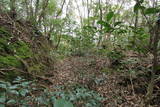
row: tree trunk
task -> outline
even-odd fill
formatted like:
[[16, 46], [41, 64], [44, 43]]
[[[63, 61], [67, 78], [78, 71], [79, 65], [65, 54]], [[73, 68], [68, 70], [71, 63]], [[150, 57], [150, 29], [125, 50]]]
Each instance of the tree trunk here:
[[[99, 17], [101, 22], [103, 20], [103, 16], [101, 4], [101, 0], [99, 0], [99, 8], [100, 16]], [[102, 39], [102, 35], [100, 33], [98, 42], [97, 46], [101, 46], [100, 45]], [[102, 25], [100, 25], [100, 30], [102, 30]]]
[[28, 4], [29, 6], [28, 0], [25, 0], [24, 3], [25, 3], [26, 13], [26, 19], [29, 20], [30, 14]]
[[40, 25], [43, 17], [44, 19], [46, 9], [48, 6], [49, 0], [43, 0], [43, 5], [42, 3], [43, 6], [40, 14], [38, 18], [38, 22]]
[[16, 10], [16, 0], [10, 0], [10, 15], [12, 19], [15, 19], [17, 15]]
[[34, 18], [36, 22], [37, 18], [39, 7], [39, 0], [36, 0], [35, 12], [34, 10], [35, 14], [34, 12]]
[[87, 16], [88, 20], [87, 18], [88, 23], [88, 27], [90, 24], [89, 15], [90, 15], [89, 2], [89, 0], [87, 0]]
[[160, 30], [159, 32], [160, 26], [158, 23], [155, 27], [155, 31], [154, 32], [151, 36], [153, 36], [153, 42], [152, 40], [153, 44], [153, 51], [151, 52], [153, 55], [153, 64], [151, 76], [151, 80], [147, 88], [147, 92], [145, 100], [146, 105], [149, 104], [153, 97], [153, 93], [155, 84], [155, 79], [157, 74], [158, 76], [160, 73], [160, 72], [157, 71], [158, 65], [158, 44], [160, 37], [159, 38]]

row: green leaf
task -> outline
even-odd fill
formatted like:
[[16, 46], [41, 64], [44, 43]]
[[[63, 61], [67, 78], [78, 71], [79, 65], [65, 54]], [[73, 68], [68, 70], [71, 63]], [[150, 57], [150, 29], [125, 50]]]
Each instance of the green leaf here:
[[108, 13], [106, 17], [106, 19], [108, 22], [113, 18], [114, 14], [115, 13], [111, 11], [111, 12]]
[[50, 98], [52, 102], [56, 101], [56, 98], [57, 97], [53, 96]]
[[25, 95], [26, 97], [26, 95], [29, 91], [26, 89], [22, 89], [20, 90], [19, 91], [20, 95], [24, 97]]
[[65, 105], [64, 107], [73, 107], [73, 104], [71, 102], [67, 102], [66, 100]]
[[59, 99], [55, 101], [54, 106], [55, 107], [74, 107], [72, 103], [69, 102], [64, 100], [65, 99]]
[[138, 0], [138, 3], [142, 4], [144, 1], [145, 0]]
[[116, 33], [120, 34], [127, 33], [127, 30], [123, 29], [121, 29]]
[[138, 0], [135, 5], [134, 8], [134, 12], [137, 13], [139, 9], [142, 9], [142, 11], [145, 7], [141, 5], [144, 1], [145, 0]]
[[18, 88], [18, 85], [12, 85], [14, 86], [10, 86], [9, 89], [13, 90]]
[[115, 21], [114, 26], [117, 26], [123, 23], [124, 22], [122, 22], [118, 21], [120, 22], [116, 22]]
[[106, 23], [102, 20], [99, 20], [98, 22], [97, 20], [97, 24], [104, 25]]
[[[5, 93], [3, 92], [1, 92], [0, 95], [0, 103], [5, 103], [6, 99]], [[0, 107], [5, 107], [5, 105], [4, 104], [0, 104]]]
[[112, 28], [110, 24], [104, 21], [101, 20], [96, 23], [98, 24], [102, 24], [100, 25], [104, 26], [106, 31], [110, 31]]
[[144, 13], [145, 14], [153, 14], [158, 13], [160, 9], [154, 8], [147, 8]]
[[65, 100], [63, 99], [58, 99], [60, 100], [56, 100], [54, 104], [54, 107], [64, 107], [64, 104]]
[[6, 99], [6, 95], [5, 97], [6, 93], [5, 92], [1, 92], [0, 95], [0, 101], [1, 103], [5, 103]]
[[0, 107], [5, 107], [5, 104], [0, 104]]
[[14, 90], [9, 90], [8, 89], [9, 93], [17, 95], [19, 95], [18, 91]]
[[7, 88], [6, 84], [0, 84], [0, 88], [4, 89], [8, 89]]
[[37, 100], [40, 104], [49, 105], [49, 99], [45, 98], [47, 97], [41, 96], [35, 99], [37, 99]]
[[24, 82], [21, 84], [23, 87], [27, 87], [31, 82], [29, 80], [28, 82]]
[[7, 104], [16, 104], [16, 100], [12, 99], [8, 101], [7, 100]]

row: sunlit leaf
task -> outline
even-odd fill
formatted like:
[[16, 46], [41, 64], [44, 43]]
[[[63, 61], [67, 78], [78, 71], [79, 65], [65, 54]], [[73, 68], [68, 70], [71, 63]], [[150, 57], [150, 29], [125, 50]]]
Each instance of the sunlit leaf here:
[[16, 104], [16, 100], [12, 99], [8, 101], [7, 100], [7, 104], [11, 104], [9, 105], [13, 104]]
[[69, 102], [64, 100], [65, 99], [59, 99], [55, 101], [54, 106], [55, 107], [73, 107], [73, 104]]
[[115, 21], [114, 26], [117, 26], [123, 23], [124, 22], [122, 22], [118, 21], [120, 22], [116, 22]]
[[9, 87], [8, 88], [12, 90], [14, 89], [17, 89], [19, 85], [14, 85]]
[[111, 25], [108, 23], [104, 21], [101, 20], [96, 23], [99, 24], [105, 27], [105, 28], [108, 27], [106, 28], [111, 28]]
[[15, 90], [9, 90], [9, 93], [16, 95], [19, 95], [19, 92]]
[[111, 12], [108, 13], [106, 17], [106, 21], [108, 21], [108, 22], [113, 18], [114, 14], [115, 13], [111, 11]]
[[26, 87], [32, 82], [28, 81], [27, 82], [23, 82], [20, 84], [24, 87]]
[[1, 103], [5, 103], [6, 99], [5, 93], [4, 92], [0, 92], [0, 103], [0, 107], [6, 107], [4, 106], [6, 105], [2, 104]]
[[29, 91], [26, 89], [23, 89], [19, 90], [20, 95], [25, 96], [26, 96], [26, 95]]
[[6, 84], [0, 84], [0, 88], [5, 89], [7, 88]]
[[160, 9], [154, 8], [148, 8], [145, 10], [145, 14], [154, 14], [159, 12], [160, 10]]

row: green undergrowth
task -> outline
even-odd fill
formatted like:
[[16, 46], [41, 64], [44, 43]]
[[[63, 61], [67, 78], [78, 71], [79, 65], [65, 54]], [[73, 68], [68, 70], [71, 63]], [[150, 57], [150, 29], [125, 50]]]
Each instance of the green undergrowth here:
[[29, 107], [33, 106], [44, 107], [86, 107], [100, 107], [102, 106], [101, 102], [105, 99], [102, 97], [96, 92], [92, 90], [90, 90], [82, 86], [71, 86], [67, 88], [62, 86], [53, 87], [56, 89], [53, 91], [52, 91], [46, 87], [43, 87], [39, 84], [34, 84], [38, 82], [36, 81], [29, 81], [25, 79], [22, 77], [16, 77], [16, 78], [11, 81], [13, 82], [8, 82], [0, 80], [0, 107], [12, 106], [21, 107]]
[[79, 107], [101, 107], [102, 105], [102, 103], [101, 103], [105, 98], [101, 96], [95, 91], [91, 90], [87, 88], [82, 85], [76, 84], [69, 86], [66, 87], [62, 86], [55, 87], [59, 90], [55, 92], [54, 91], [53, 95], [61, 98], [71, 102], [75, 105]]
[[21, 66], [21, 62], [15, 57], [15, 55], [23, 59], [28, 58], [32, 56], [32, 52], [28, 44], [22, 41], [18, 40], [13, 41], [12, 38], [14, 38], [14, 36], [8, 32], [8, 31], [1, 27], [0, 30], [0, 37], [1, 35], [0, 42], [0, 53], [1, 51], [0, 58], [0, 65], [1, 69], [3, 67], [19, 67]]

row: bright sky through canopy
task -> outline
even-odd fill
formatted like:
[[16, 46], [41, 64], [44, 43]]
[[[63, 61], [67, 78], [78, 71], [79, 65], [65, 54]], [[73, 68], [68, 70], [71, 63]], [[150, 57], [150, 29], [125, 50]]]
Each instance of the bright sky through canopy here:
[[[74, 10], [73, 11], [74, 14], [77, 22], [80, 22], [80, 17], [86, 18], [87, 16], [87, 0], [66, 0], [66, 4], [64, 10], [66, 10], [66, 8], [70, 1], [71, 2], [72, 2]], [[125, 9], [129, 9], [135, 5], [135, 1], [133, 0], [101, 0], [104, 5], [106, 2], [106, 1], [111, 4], [116, 5], [121, 5], [122, 4], [124, 8]], [[98, 0], [92, 0], [92, 2], [98, 2]], [[90, 0], [89, 0], [89, 4], [90, 2]]]

